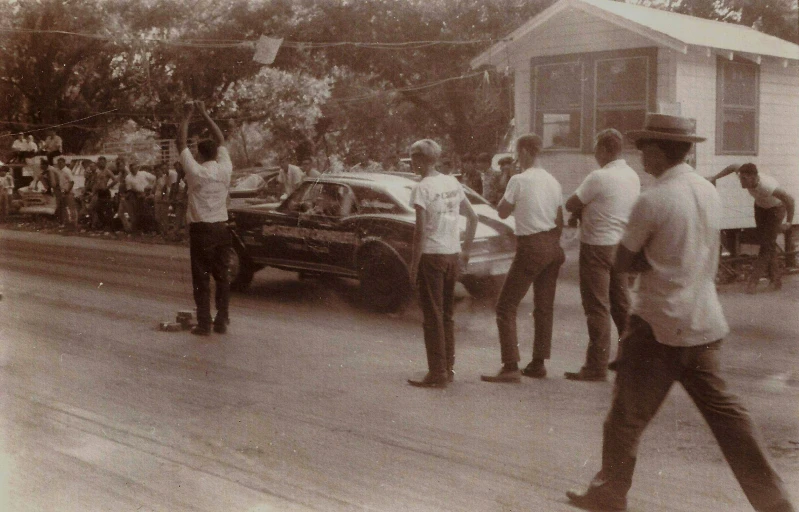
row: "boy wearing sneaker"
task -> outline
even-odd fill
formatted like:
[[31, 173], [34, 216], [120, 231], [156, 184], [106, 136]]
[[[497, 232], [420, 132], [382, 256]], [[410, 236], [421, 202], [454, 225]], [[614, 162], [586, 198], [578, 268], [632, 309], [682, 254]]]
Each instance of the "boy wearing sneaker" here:
[[[465, 268], [476, 229], [478, 218], [456, 178], [438, 172], [435, 167], [441, 153], [441, 147], [433, 140], [426, 139], [415, 142], [410, 149], [412, 169], [423, 178], [412, 191], [410, 203], [416, 212], [416, 219], [410, 273], [411, 284], [417, 288], [424, 318], [423, 323], [424, 335], [429, 371], [422, 380], [409, 379], [409, 384], [418, 387], [444, 388], [452, 380], [455, 350], [454, 345], [454, 290], [461, 266]], [[461, 212], [467, 217], [467, 227], [465, 237], [461, 248], [459, 223]]]

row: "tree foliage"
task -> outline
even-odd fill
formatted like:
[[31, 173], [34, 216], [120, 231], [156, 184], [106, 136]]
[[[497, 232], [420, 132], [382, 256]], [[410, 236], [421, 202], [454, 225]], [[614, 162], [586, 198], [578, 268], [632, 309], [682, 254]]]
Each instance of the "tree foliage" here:
[[[334, 2], [323, 0], [9, 0], [0, 27], [0, 103], [5, 113], [4, 125], [11, 132], [72, 123], [59, 129], [68, 151], [76, 152], [98, 142], [105, 135], [133, 118], [137, 125], [162, 137], [174, 137], [176, 112], [186, 99], [203, 99], [226, 129], [247, 147], [252, 159], [290, 149], [335, 154], [349, 160], [393, 158], [415, 138], [433, 137], [443, 141], [445, 150], [457, 154], [493, 151], [506, 132], [512, 114], [512, 78], [501, 71], [475, 72], [468, 67], [472, 58], [555, 1], [551, 0], [355, 0]], [[798, 43], [796, 2], [789, 0], [637, 0], [643, 3], [697, 16], [745, 24]], [[263, 34], [287, 40], [271, 68], [252, 61], [253, 42]]]

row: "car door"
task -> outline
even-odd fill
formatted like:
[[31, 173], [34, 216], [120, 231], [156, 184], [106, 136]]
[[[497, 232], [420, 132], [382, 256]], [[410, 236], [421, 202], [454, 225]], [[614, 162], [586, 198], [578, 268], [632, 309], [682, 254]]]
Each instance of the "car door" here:
[[311, 204], [313, 192], [307, 184], [303, 184], [288, 198], [275, 209], [266, 213], [266, 218], [257, 237], [262, 256], [272, 264], [301, 268], [306, 268], [315, 262], [308, 245], [308, 229], [302, 226], [301, 216]]
[[311, 181], [304, 184], [311, 188], [311, 204], [300, 217], [300, 226], [305, 228], [307, 236], [306, 241], [311, 259], [322, 271], [346, 274], [354, 272], [352, 261], [356, 242], [356, 236], [353, 223], [346, 220], [357, 211], [355, 196], [351, 188], [345, 184]]

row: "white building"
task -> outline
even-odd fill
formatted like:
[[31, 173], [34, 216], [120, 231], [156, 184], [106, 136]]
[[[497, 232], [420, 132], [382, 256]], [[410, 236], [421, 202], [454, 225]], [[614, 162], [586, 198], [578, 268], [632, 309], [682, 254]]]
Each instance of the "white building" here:
[[[712, 176], [729, 164], [751, 162], [778, 179], [782, 187], [799, 199], [799, 46], [741, 25], [712, 21], [610, 0], [560, 0], [471, 61], [473, 69], [489, 66], [514, 74], [516, 135], [535, 131], [545, 140], [541, 164], [557, 177], [569, 196], [587, 174], [596, 167], [591, 149], [598, 130], [611, 126], [623, 132], [642, 127], [646, 111], [683, 115], [697, 119], [697, 132], [708, 140], [696, 146], [695, 165], [700, 175]], [[733, 176], [717, 182], [726, 208], [723, 228], [754, 227], [752, 200]], [[641, 169], [638, 153], [631, 147], [626, 159], [634, 168]], [[650, 181], [642, 175], [644, 187]]]

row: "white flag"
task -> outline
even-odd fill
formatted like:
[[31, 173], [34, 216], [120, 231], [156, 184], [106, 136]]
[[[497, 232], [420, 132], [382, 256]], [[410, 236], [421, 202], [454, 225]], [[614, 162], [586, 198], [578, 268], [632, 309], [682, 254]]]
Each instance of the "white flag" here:
[[267, 65], [272, 64], [281, 45], [284, 39], [280, 38], [278, 39], [261, 36], [259, 40], [256, 44], [256, 48], [253, 60], [262, 64]]

